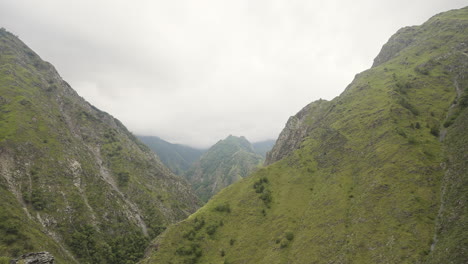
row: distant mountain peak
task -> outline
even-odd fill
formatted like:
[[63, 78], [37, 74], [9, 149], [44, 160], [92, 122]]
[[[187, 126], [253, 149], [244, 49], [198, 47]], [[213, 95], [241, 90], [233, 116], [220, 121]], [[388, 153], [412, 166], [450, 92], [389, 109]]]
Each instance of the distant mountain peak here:
[[251, 143], [243, 136], [238, 137], [230, 135], [223, 140], [219, 141], [206, 151], [185, 175], [187, 179], [191, 182], [196, 192], [202, 200], [207, 201], [213, 195], [223, 188], [245, 177], [261, 164], [262, 157], [255, 153]]

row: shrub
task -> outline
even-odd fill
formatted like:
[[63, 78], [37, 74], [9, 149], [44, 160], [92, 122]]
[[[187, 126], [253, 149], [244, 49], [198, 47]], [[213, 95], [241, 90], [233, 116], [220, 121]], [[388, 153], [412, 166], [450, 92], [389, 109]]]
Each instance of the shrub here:
[[195, 223], [194, 228], [194, 230], [198, 231], [199, 230], [205, 225], [205, 221], [204, 218], [198, 219], [199, 218], [195, 218], [194, 223]]
[[202, 249], [201, 251], [200, 246], [198, 243], [194, 243], [189, 246], [183, 246], [179, 247], [176, 251], [176, 254], [182, 256], [187, 256], [194, 255], [194, 258], [191, 259], [195, 260], [194, 264], [195, 263], [198, 258], [202, 256]]
[[216, 232], [218, 226], [216, 225], [211, 225], [207, 227], [206, 231], [208, 235], [213, 236]]
[[468, 107], [468, 92], [466, 89], [461, 97], [459, 102], [460, 106], [462, 109]]
[[292, 241], [294, 238], [294, 234], [291, 232], [286, 232], [286, 235], [285, 236], [287, 240]]
[[265, 189], [263, 185], [260, 185], [255, 188], [257, 194], [258, 193], [262, 193], [264, 189]]
[[281, 241], [280, 247], [283, 248], [287, 247], [289, 245], [289, 241], [285, 240]]
[[130, 178], [130, 174], [127, 172], [119, 172], [117, 175], [117, 179], [119, 187], [120, 186], [127, 186]]
[[231, 211], [229, 203], [224, 203], [226, 204], [222, 204], [218, 205], [214, 208], [215, 210], [216, 211], [221, 212], [225, 212], [230, 213]]
[[194, 230], [191, 230], [189, 231], [183, 235], [183, 237], [191, 241], [195, 239], [196, 233]]
[[190, 255], [193, 254], [192, 248], [191, 247], [183, 246], [181, 247], [180, 247], [176, 250], [176, 254], [182, 256]]
[[413, 115], [418, 116], [419, 114], [419, 110], [416, 109], [413, 105], [409, 103], [409, 101], [402, 97], [398, 101], [399, 104], [410, 111]]
[[418, 143], [418, 141], [413, 137], [409, 137], [408, 139], [408, 143], [414, 145]]
[[261, 199], [265, 202], [264, 203], [268, 205], [272, 200], [271, 192], [268, 190], [265, 191], [265, 192], [261, 194], [260, 199]]
[[45, 207], [45, 202], [42, 193], [38, 190], [36, 189], [31, 192], [31, 203], [34, 209], [39, 211], [44, 209]]

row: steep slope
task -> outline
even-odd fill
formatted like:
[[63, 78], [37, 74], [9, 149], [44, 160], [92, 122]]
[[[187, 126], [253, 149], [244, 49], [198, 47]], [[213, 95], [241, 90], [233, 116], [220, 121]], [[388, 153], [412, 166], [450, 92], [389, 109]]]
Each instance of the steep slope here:
[[185, 180], [172, 174], [147, 147], [141, 143], [116, 119], [92, 106], [83, 99], [63, 80], [49, 63], [43, 61], [15, 36], [1, 28], [0, 33], [0, 195], [0, 255], [14, 257], [33, 251], [50, 251], [60, 263], [132, 263], [141, 257], [149, 239], [160, 233], [166, 226], [183, 219], [197, 209], [198, 201]]
[[202, 200], [206, 201], [213, 195], [223, 188], [249, 175], [262, 161], [262, 157], [255, 153], [249, 141], [244, 137], [237, 137], [230, 135], [225, 139], [218, 142], [203, 154], [200, 159], [189, 169], [185, 175], [187, 179], [192, 185], [195, 191]]
[[177, 144], [173, 144], [163, 140], [158, 137], [152, 136], [138, 136], [139, 139], [158, 155], [158, 156], [165, 166], [166, 165], [173, 172], [178, 175], [183, 175], [190, 167], [194, 162], [198, 160], [205, 150], [197, 149], [188, 146]]
[[252, 146], [253, 148], [255, 153], [260, 154], [258, 155], [262, 156], [265, 160], [267, 152], [271, 150], [275, 144], [275, 140], [264, 140], [266, 141], [254, 142], [253, 141]]
[[[468, 7], [436, 15], [423, 25], [399, 31], [383, 48], [372, 68], [358, 75], [340, 96], [330, 101], [318, 101], [310, 104], [289, 120], [272, 151], [268, 155], [268, 166], [219, 192], [204, 206], [186, 220], [170, 228], [154, 241], [155, 249], [142, 263], [463, 263], [468, 260], [467, 207], [467, 191], [468, 69]], [[401, 45], [393, 41], [411, 38]]]

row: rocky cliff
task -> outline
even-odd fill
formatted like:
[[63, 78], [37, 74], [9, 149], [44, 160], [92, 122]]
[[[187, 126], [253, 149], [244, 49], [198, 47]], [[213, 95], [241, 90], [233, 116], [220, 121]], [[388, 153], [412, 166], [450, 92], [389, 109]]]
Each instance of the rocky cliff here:
[[11, 260], [9, 264], [55, 264], [55, 261], [53, 256], [48, 252], [38, 252], [36, 253], [30, 253], [22, 255], [21, 257], [17, 259]]

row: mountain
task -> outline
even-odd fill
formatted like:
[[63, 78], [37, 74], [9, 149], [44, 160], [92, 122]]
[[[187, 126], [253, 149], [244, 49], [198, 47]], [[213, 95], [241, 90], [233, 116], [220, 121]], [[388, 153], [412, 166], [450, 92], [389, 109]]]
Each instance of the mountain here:
[[383, 47], [372, 68], [357, 75], [341, 95], [330, 101], [320, 100], [308, 105], [288, 121], [266, 161], [267, 166], [238, 182], [222, 190], [205, 205], [187, 219], [169, 228], [154, 241], [152, 250], [142, 263], [414, 263], [465, 263], [468, 258], [467, 207], [468, 183], [468, 45], [468, 7], [436, 15], [421, 26], [406, 27], [398, 31]]
[[178, 175], [183, 175], [190, 167], [194, 162], [198, 160], [205, 150], [200, 149], [196, 149], [188, 146], [177, 144], [173, 144], [163, 140], [158, 137], [152, 136], [138, 136], [139, 139], [158, 155], [163, 164], [167, 166], [174, 173]]
[[275, 144], [275, 140], [267, 140], [263, 141], [251, 143], [253, 148], [255, 153], [260, 154], [258, 155], [262, 156], [265, 160], [267, 152], [271, 150]]
[[58, 263], [133, 263], [142, 257], [148, 242], [168, 226], [185, 218], [199, 208], [199, 200], [193, 193], [186, 180], [171, 173], [150, 150], [131, 134], [121, 122], [91, 105], [82, 98], [61, 78], [52, 65], [44, 61], [16, 37], [2, 28], [0, 34], [0, 256], [13, 258], [29, 252], [47, 251], [53, 254]]
[[204, 153], [198, 161], [186, 172], [185, 176], [192, 185], [198, 196], [204, 201], [209, 200], [212, 196], [225, 187], [247, 176], [256, 168], [260, 165], [263, 160], [261, 156], [255, 153], [251, 144], [245, 137], [237, 137], [230, 135], [225, 139], [219, 141]]

